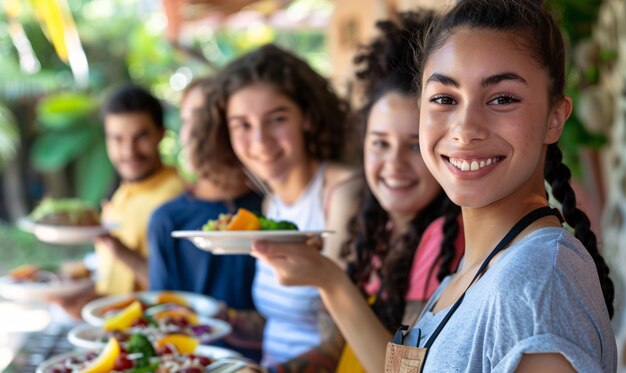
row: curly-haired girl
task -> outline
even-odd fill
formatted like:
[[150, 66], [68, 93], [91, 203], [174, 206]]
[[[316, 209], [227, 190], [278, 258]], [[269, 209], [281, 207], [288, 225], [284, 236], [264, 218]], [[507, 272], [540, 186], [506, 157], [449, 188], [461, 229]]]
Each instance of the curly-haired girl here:
[[[571, 98], [564, 96], [564, 42], [558, 25], [538, 0], [463, 0], [447, 13], [425, 43], [420, 104], [420, 148], [426, 164], [451, 199], [461, 206], [466, 244], [464, 262], [457, 273], [443, 281], [408, 334], [398, 333], [388, 348], [386, 371], [397, 371], [401, 365], [414, 370], [480, 372], [574, 372], [614, 372], [616, 368], [616, 345], [609, 319], [613, 312], [614, 289], [586, 215], [576, 207], [576, 197], [569, 183], [570, 171], [563, 163], [557, 142], [572, 109]], [[550, 184], [551, 193], [561, 204], [560, 210], [550, 209], [545, 186], [546, 181]], [[574, 233], [562, 226], [561, 217]]]
[[[341, 242], [345, 241], [347, 222], [356, 207], [356, 198], [360, 184], [353, 170], [339, 163], [347, 129], [349, 106], [333, 92], [328, 82], [300, 58], [274, 45], [266, 45], [231, 62], [213, 78], [212, 90], [205, 95], [206, 109], [201, 121], [194, 123], [192, 150], [204, 154], [203, 159], [220, 159], [222, 164], [243, 165], [254, 178], [265, 184], [272, 192], [266, 199], [266, 215], [271, 218], [292, 221], [302, 230], [320, 230], [329, 229], [336, 232], [325, 241], [323, 253], [340, 262]], [[332, 371], [336, 363], [337, 346], [343, 343], [330, 318], [325, 313], [317, 290], [310, 287], [283, 287], [277, 281], [272, 268], [259, 260], [253, 287], [253, 295], [256, 307], [265, 318], [265, 325], [251, 314], [230, 314], [236, 335], [241, 339], [260, 339], [262, 334], [263, 365], [277, 371], [299, 371], [306, 367], [315, 366], [322, 370]]]

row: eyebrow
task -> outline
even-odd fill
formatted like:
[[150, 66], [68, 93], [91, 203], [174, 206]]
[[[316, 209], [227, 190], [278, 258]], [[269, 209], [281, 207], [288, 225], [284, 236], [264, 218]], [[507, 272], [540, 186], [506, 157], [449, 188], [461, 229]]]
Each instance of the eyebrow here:
[[[376, 136], [387, 137], [389, 134], [385, 132], [377, 131], [368, 131], [369, 134]], [[411, 135], [410, 133], [410, 138], [414, 138], [416, 139], [419, 137], [417, 133], [412, 133]]]
[[[523, 78], [517, 74], [512, 72], [507, 72], [505, 73], [497, 74], [486, 78], [481, 81], [481, 87], [485, 87], [497, 84], [503, 81], [516, 81], [528, 85], [527, 81]], [[435, 82], [448, 86], [452, 86], [456, 88], [460, 88], [460, 84], [457, 81], [450, 77], [438, 73], [434, 73], [427, 79], [426, 83]]]
[[452, 86], [456, 88], [460, 86], [458, 82], [451, 78], [442, 74], [436, 73], [434, 73], [427, 79], [426, 84], [427, 84], [431, 82], [437, 82], [444, 85], [448, 86]]
[[[288, 108], [285, 106], [279, 106], [274, 108], [263, 114], [263, 118], [273, 114], [281, 112], [288, 112]], [[233, 120], [241, 119], [245, 119], [245, 115], [237, 115], [233, 116], [228, 116], [227, 119], [228, 121]]]
[[508, 72], [491, 76], [482, 80], [481, 85], [483, 88], [491, 85], [495, 85], [503, 81], [516, 81], [528, 85], [527, 81], [516, 73]]

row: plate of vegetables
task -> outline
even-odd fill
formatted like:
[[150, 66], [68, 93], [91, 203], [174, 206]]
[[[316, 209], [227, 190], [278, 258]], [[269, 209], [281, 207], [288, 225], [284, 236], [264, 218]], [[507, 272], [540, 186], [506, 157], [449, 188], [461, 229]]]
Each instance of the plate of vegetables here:
[[8, 275], [0, 277], [0, 296], [10, 300], [26, 302], [31, 301], [44, 301], [49, 297], [60, 297], [69, 296], [85, 290], [95, 284], [92, 280], [90, 271], [86, 268], [82, 262], [65, 262], [58, 266], [54, 266], [48, 267], [28, 264], [20, 266], [11, 270]]
[[105, 234], [115, 228], [116, 224], [101, 221], [99, 212], [95, 206], [76, 198], [63, 198], [59, 199], [49, 198], [44, 198], [28, 217], [20, 220], [17, 225], [23, 230], [33, 233], [40, 241], [55, 244], [74, 244], [91, 243], [97, 236]]
[[154, 342], [150, 341], [144, 334], [134, 334], [126, 341], [120, 342], [115, 338], [111, 338], [100, 352], [84, 350], [79, 350], [55, 356], [45, 361], [37, 367], [36, 373], [79, 373], [115, 372], [136, 373], [159, 372], [181, 372], [198, 373], [215, 371], [212, 367], [220, 365], [220, 361], [229, 362], [242, 356], [238, 352], [218, 347], [200, 345], [197, 340], [183, 335], [171, 335], [165, 339]]
[[294, 223], [287, 221], [277, 221], [252, 212], [241, 207], [235, 214], [222, 214], [216, 219], [209, 220], [200, 230], [173, 231], [172, 236], [176, 238], [182, 238], [190, 240], [200, 249], [216, 254], [247, 254], [251, 252], [252, 242], [261, 240], [278, 242], [297, 243], [307, 242], [308, 240], [316, 237], [321, 238], [327, 237], [333, 231], [300, 231]]
[[232, 328], [227, 322], [219, 319], [197, 317], [196, 315], [174, 310], [168, 310], [161, 313], [170, 315], [161, 316], [157, 313], [147, 314], [145, 313], [137, 318], [129, 325], [125, 325], [116, 329], [94, 326], [86, 324], [75, 326], [68, 334], [68, 339], [70, 343], [79, 348], [94, 350], [103, 348], [111, 337], [121, 342], [127, 342], [136, 334], [144, 335], [152, 342], [156, 343], [171, 335], [183, 335], [194, 339], [203, 344], [209, 343], [230, 334]]

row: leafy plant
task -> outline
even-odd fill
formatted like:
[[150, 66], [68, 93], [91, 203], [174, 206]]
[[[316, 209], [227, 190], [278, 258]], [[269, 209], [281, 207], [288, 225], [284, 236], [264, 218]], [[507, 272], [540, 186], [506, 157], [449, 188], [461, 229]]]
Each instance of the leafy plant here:
[[49, 96], [41, 101], [37, 107], [38, 121], [41, 131], [39, 135], [35, 140], [31, 149], [31, 156], [34, 167], [41, 172], [53, 172], [71, 166], [75, 166], [74, 185], [77, 196], [96, 205], [105, 195], [111, 187], [115, 177], [115, 173], [106, 153], [104, 138], [97, 114], [97, 103], [93, 97], [80, 93], [60, 93]]

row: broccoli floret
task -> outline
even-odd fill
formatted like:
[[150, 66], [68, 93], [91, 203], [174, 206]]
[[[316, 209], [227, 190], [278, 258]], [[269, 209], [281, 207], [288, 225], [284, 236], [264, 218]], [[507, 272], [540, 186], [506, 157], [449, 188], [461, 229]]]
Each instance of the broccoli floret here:
[[128, 353], [141, 353], [142, 357], [136, 360], [135, 361], [135, 367], [138, 368], [149, 366], [151, 357], [157, 356], [156, 352], [153, 347], [152, 344], [146, 336], [141, 334], [133, 334], [130, 338], [128, 344]]
[[287, 221], [277, 221], [260, 216], [259, 219], [261, 230], [298, 230], [298, 227], [294, 223]]
[[289, 221], [280, 221], [276, 223], [276, 229], [279, 230], [298, 230], [298, 229], [297, 225]]

